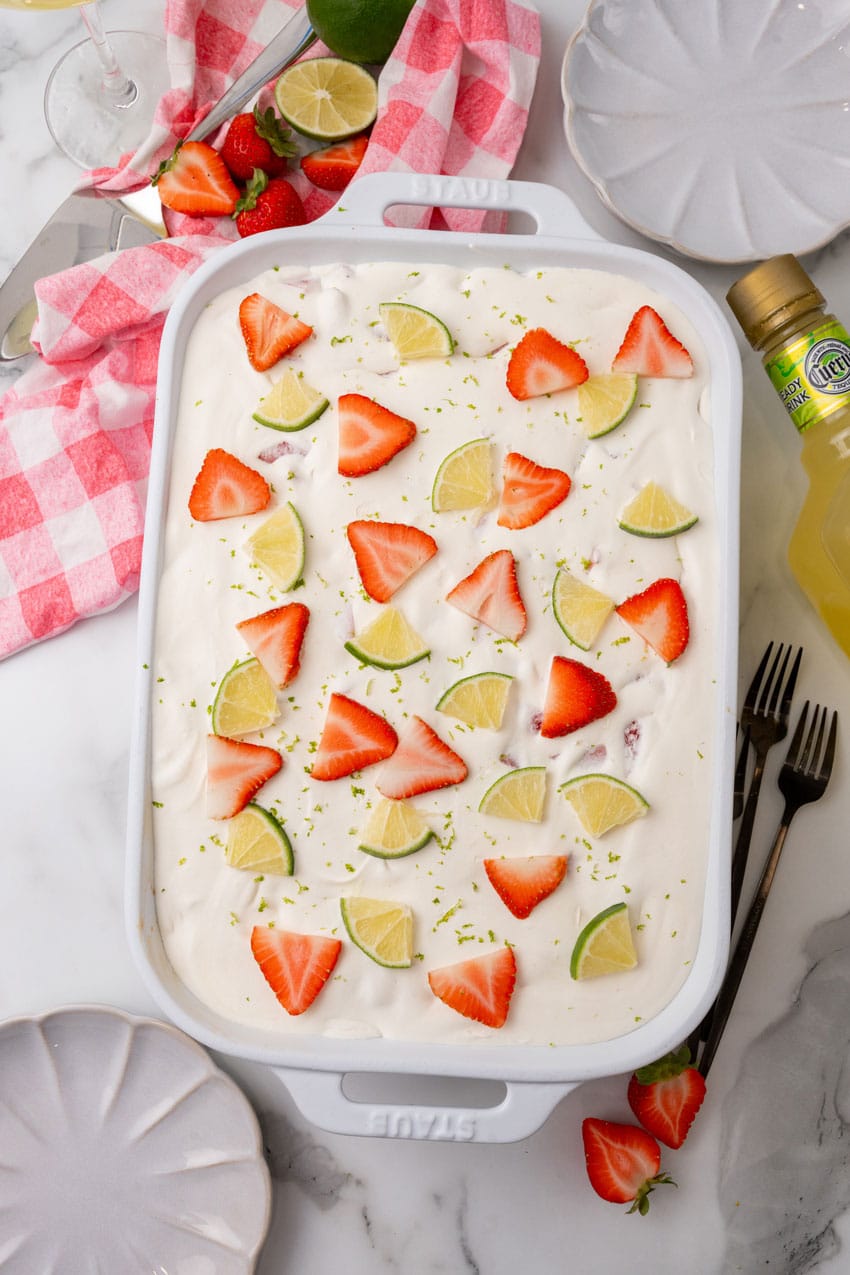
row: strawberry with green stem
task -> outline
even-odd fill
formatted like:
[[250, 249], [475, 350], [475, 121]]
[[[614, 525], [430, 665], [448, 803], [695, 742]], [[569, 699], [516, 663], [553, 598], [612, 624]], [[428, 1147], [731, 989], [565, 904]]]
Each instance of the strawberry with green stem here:
[[231, 175], [236, 181], [249, 182], [255, 169], [263, 170], [270, 178], [280, 176], [287, 171], [289, 159], [297, 155], [297, 148], [291, 136], [291, 131], [276, 114], [271, 105], [263, 112], [257, 105], [253, 111], [240, 114], [233, 118], [219, 152]]
[[644, 1215], [649, 1211], [649, 1195], [657, 1186], [665, 1184], [676, 1185], [667, 1173], [660, 1173], [661, 1154], [658, 1142], [645, 1130], [634, 1126], [588, 1117], [581, 1123], [587, 1174], [593, 1188], [602, 1199], [615, 1203], [631, 1203], [628, 1213]]
[[627, 1093], [629, 1105], [642, 1126], [664, 1145], [674, 1149], [681, 1147], [702, 1104], [706, 1093], [705, 1079], [699, 1071], [691, 1065], [689, 1047], [684, 1045], [653, 1063], [638, 1069], [631, 1077]]

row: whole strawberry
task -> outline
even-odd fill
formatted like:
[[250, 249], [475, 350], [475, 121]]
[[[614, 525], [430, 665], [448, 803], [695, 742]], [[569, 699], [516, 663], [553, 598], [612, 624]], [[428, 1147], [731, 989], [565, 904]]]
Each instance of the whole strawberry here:
[[304, 224], [307, 219], [301, 198], [289, 182], [282, 178], [269, 179], [263, 170], [256, 169], [243, 195], [237, 203], [233, 214], [239, 235], [243, 237], [270, 230]]
[[232, 176], [239, 181], [250, 181], [255, 168], [263, 169], [270, 177], [282, 175], [288, 167], [288, 159], [296, 154], [296, 146], [292, 140], [289, 128], [282, 123], [270, 106], [263, 113], [256, 106], [254, 111], [237, 115], [232, 121], [220, 150], [220, 154]]

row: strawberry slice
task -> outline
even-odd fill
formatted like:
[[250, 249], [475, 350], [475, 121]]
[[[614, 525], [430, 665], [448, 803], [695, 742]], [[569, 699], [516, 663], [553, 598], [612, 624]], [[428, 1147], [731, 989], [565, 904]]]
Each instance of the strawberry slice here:
[[239, 191], [219, 153], [206, 142], [179, 142], [170, 157], [161, 164], [151, 183], [157, 188], [162, 204], [173, 210], [195, 216], [232, 214], [239, 196]]
[[529, 916], [536, 906], [556, 889], [565, 876], [568, 859], [567, 855], [534, 855], [521, 858], [483, 859], [483, 865], [487, 876], [499, 896], [514, 916], [523, 919]]
[[258, 371], [266, 371], [311, 335], [314, 329], [258, 293], [252, 293], [243, 299], [239, 307], [239, 320], [250, 364]]
[[505, 1023], [516, 981], [516, 961], [512, 947], [504, 947], [494, 952], [429, 971], [428, 981], [434, 995], [459, 1014], [494, 1028], [500, 1028]]
[[357, 171], [364, 157], [368, 143], [367, 135], [360, 135], [337, 144], [311, 152], [303, 156], [300, 162], [302, 170], [314, 185], [324, 190], [339, 191], [344, 189]]
[[207, 735], [207, 781], [206, 792], [207, 812], [210, 818], [221, 820], [231, 818], [241, 811], [265, 783], [282, 768], [283, 762], [280, 753], [270, 747], [213, 735]]
[[346, 477], [359, 477], [373, 472], [387, 464], [395, 455], [411, 443], [417, 432], [414, 423], [361, 394], [349, 393], [341, 396], [338, 401], [339, 441], [338, 473]]
[[589, 372], [584, 359], [571, 347], [561, 342], [542, 327], [527, 331], [511, 354], [507, 370], [506, 381], [508, 390], [515, 399], [524, 400], [575, 387], [588, 380]]
[[237, 623], [236, 627], [252, 654], [258, 659], [276, 687], [282, 689], [297, 676], [300, 665], [300, 653], [310, 614], [307, 605], [292, 602], [269, 610]]
[[629, 597], [616, 608], [617, 614], [638, 633], [657, 654], [669, 664], [676, 660], [686, 648], [689, 640], [689, 625], [687, 605], [680, 584], [673, 578], [660, 578], [639, 593]]
[[437, 543], [431, 535], [412, 525], [371, 520], [356, 520], [347, 525], [347, 535], [355, 557], [356, 564], [364, 589], [376, 601], [387, 602], [408, 578], [437, 553]]
[[600, 673], [577, 660], [555, 655], [551, 664], [540, 732], [546, 739], [563, 736], [605, 716], [613, 710], [617, 703], [616, 695], [607, 679]]
[[341, 778], [392, 756], [398, 744], [397, 733], [384, 717], [343, 694], [332, 693], [329, 703], [325, 722], [310, 774], [313, 779], [327, 781]]
[[631, 319], [622, 343], [612, 363], [612, 371], [636, 373], [645, 376], [675, 378], [687, 378], [693, 375], [693, 361], [687, 349], [673, 336], [660, 316], [652, 307], [645, 305], [638, 310]]
[[270, 499], [271, 488], [262, 475], [222, 448], [214, 448], [208, 452], [193, 485], [188, 504], [191, 517], [198, 521], [211, 521], [258, 512], [266, 507]]
[[446, 600], [455, 607], [512, 641], [517, 641], [526, 630], [527, 614], [518, 587], [515, 559], [509, 550], [498, 550], [485, 557], [468, 576], [461, 580], [446, 596]]
[[658, 1061], [640, 1069], [631, 1077], [627, 1092], [627, 1098], [632, 1111], [646, 1130], [666, 1146], [676, 1149], [683, 1144], [695, 1117], [701, 1106], [706, 1092], [705, 1080], [699, 1071], [690, 1064], [690, 1053], [688, 1047], [684, 1045]]
[[564, 501], [570, 490], [571, 478], [561, 469], [542, 467], [518, 452], [510, 452], [505, 456], [503, 466], [503, 487], [497, 520], [498, 525], [511, 529], [522, 529], [535, 524]]
[[674, 1184], [668, 1173], [660, 1174], [661, 1152], [657, 1142], [646, 1131], [635, 1126], [616, 1123], [590, 1117], [582, 1122], [582, 1132], [587, 1173], [592, 1187], [604, 1200], [617, 1203], [631, 1203], [628, 1213], [636, 1212], [644, 1216], [649, 1208], [649, 1194], [659, 1184]]
[[300, 1015], [311, 1005], [327, 981], [336, 964], [342, 945], [339, 939], [315, 935], [308, 935], [256, 925], [251, 932], [251, 951], [263, 975], [279, 1002], [290, 1015]]
[[382, 769], [376, 782], [377, 790], [388, 798], [405, 799], [424, 793], [460, 783], [467, 777], [468, 769], [463, 759], [448, 746], [424, 720], [414, 714], [410, 720], [390, 761]]

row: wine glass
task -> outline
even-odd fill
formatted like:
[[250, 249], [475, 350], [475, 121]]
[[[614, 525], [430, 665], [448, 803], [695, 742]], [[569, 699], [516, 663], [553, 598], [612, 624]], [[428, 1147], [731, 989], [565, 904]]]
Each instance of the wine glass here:
[[53, 69], [45, 89], [44, 112], [50, 132], [61, 151], [84, 169], [116, 166], [121, 156], [135, 151], [148, 135], [158, 100], [170, 86], [164, 40], [145, 32], [132, 31], [105, 32], [98, 0], [0, 0], [0, 6], [22, 10], [42, 10], [79, 7], [89, 37], [72, 47]]

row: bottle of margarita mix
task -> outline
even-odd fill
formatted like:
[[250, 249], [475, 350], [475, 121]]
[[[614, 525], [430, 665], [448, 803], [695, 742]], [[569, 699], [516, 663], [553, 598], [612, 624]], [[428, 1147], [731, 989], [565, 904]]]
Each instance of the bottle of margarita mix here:
[[728, 292], [727, 300], [753, 349], [761, 352], [764, 368], [802, 439], [801, 459], [809, 477], [809, 489], [788, 548], [788, 561], [798, 582], [846, 654], [850, 655], [850, 335], [834, 316], [825, 312], [825, 299], [794, 256], [787, 254], [763, 262], [737, 281]]

